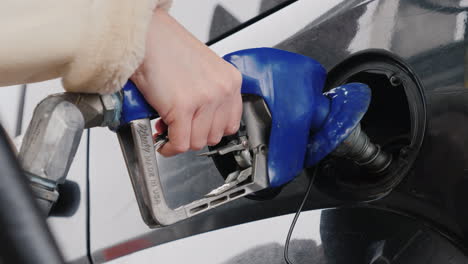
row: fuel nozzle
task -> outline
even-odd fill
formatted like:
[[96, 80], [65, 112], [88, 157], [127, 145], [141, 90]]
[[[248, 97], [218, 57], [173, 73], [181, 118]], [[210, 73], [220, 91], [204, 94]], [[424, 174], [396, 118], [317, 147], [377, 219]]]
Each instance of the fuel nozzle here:
[[380, 146], [371, 142], [369, 138], [361, 128], [360, 123], [351, 133], [332, 153], [333, 156], [347, 158], [353, 161], [358, 165], [366, 169], [373, 174], [383, 174], [391, 164], [392, 160], [392, 155], [382, 150]]
[[307, 167], [314, 166], [338, 148], [337, 153], [349, 157], [372, 170], [383, 172], [391, 161], [391, 156], [384, 154], [358, 127], [370, 104], [371, 92], [367, 85], [360, 83], [348, 83], [323, 93], [326, 76], [326, 70], [317, 61], [302, 55], [270, 48], [257, 48], [237, 51], [222, 57], [242, 73], [243, 129], [235, 135], [225, 138], [226, 144], [218, 146], [202, 155], [213, 157], [217, 168], [224, 168], [225, 183], [211, 191], [202, 198], [172, 209], [166, 200], [158, 165], [155, 148], [167, 141], [167, 138], [158, 138], [154, 141], [150, 119], [158, 116], [156, 112], [145, 100], [135, 85], [130, 80], [123, 88], [121, 121], [117, 131], [122, 151], [124, 156], [143, 220], [150, 227], [171, 225], [245, 196], [254, 196], [264, 191], [277, 190], [293, 180]]

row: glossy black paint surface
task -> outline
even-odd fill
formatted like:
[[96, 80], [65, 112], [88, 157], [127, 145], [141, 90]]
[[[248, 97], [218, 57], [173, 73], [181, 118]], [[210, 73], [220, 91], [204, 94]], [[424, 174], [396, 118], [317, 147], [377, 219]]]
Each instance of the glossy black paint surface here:
[[[391, 1], [374, 1], [366, 2], [354, 1], [354, 7], [335, 10], [338, 15], [327, 18], [319, 25], [312, 24], [302, 32], [283, 42], [279, 47], [315, 58], [330, 69], [355, 52], [362, 51], [371, 48], [382, 48], [403, 59], [411, 68], [422, 84], [426, 101], [427, 115], [427, 126], [422, 148], [418, 158], [412, 169], [399, 186], [388, 197], [370, 204], [374, 206], [406, 213], [437, 228], [466, 249], [468, 245], [468, 216], [465, 203], [468, 199], [468, 178], [466, 173], [468, 165], [468, 143], [466, 139], [468, 134], [468, 97], [464, 79], [466, 43], [466, 20], [456, 19], [467, 12], [465, 7], [458, 6], [451, 1], [400, 1], [395, 10], [383, 8]], [[356, 18], [364, 16], [372, 8], [382, 9], [378, 16], [373, 17], [371, 24], [378, 28], [388, 27], [388, 31], [365, 34], [360, 37], [370, 36], [370, 43], [354, 43], [354, 51], [350, 51], [350, 45], [363, 29]], [[454, 40], [455, 30], [464, 30], [460, 39]], [[393, 19], [388, 18], [393, 11]], [[333, 40], [326, 38], [333, 35]], [[315, 206], [321, 207], [319, 201]], [[385, 38], [390, 41], [384, 43]]]
[[[466, 21], [456, 16], [466, 16], [467, 9], [458, 5], [452, 1], [399, 1], [392, 19], [389, 15], [390, 9], [382, 10], [393, 1], [355, 1], [337, 8], [332, 17], [324, 17], [324, 21], [319, 25], [313, 23], [306, 29], [280, 44], [279, 47], [315, 58], [330, 69], [355, 52], [361, 52], [371, 48], [384, 49], [403, 59], [421, 81], [426, 101], [427, 115], [427, 127], [421, 151], [413, 168], [398, 187], [388, 197], [370, 204], [378, 207], [403, 212], [435, 227], [458, 242], [461, 247], [468, 248], [468, 215], [465, 203], [468, 199], [467, 155], [468, 147], [468, 93], [464, 83], [466, 40]], [[375, 8], [382, 8], [381, 12], [373, 17], [370, 25], [361, 25], [358, 18]], [[375, 31], [360, 35], [363, 39], [362, 44], [355, 38], [373, 26]], [[456, 30], [463, 30], [458, 41], [454, 36]], [[322, 207], [318, 201], [315, 206]], [[366, 36], [371, 39], [366, 43]], [[352, 44], [354, 51], [349, 51]], [[378, 32], [384, 28], [388, 30]]]
[[[350, 208], [346, 209], [333, 209], [310, 212], [321, 216], [318, 224], [320, 229], [316, 236], [306, 239], [292, 239], [289, 249], [290, 260], [294, 263], [325, 264], [386, 264], [390, 263], [431, 264], [439, 264], [444, 263], [459, 264], [466, 263], [466, 258], [464, 254], [447, 240], [417, 220], [379, 210], [368, 208]], [[285, 263], [282, 256], [284, 246], [273, 243], [266, 243], [257, 246], [235, 256], [222, 264], [252, 263], [259, 264], [281, 264]]]
[[452, 263], [456, 264], [467, 263], [467, 259], [464, 253], [439, 234], [428, 228], [425, 224], [418, 220], [384, 211], [367, 208], [349, 208], [341, 209], [326, 210], [322, 212], [320, 232], [325, 261], [318, 263], [337, 264], [386, 264], [390, 263], [421, 264], [433, 264]]
[[[427, 115], [427, 127], [421, 151], [413, 168], [398, 187], [388, 197], [370, 204], [380, 207], [406, 213], [433, 225], [456, 241], [464, 248], [468, 248], [468, 219], [465, 202], [468, 198], [468, 180], [466, 172], [468, 165], [468, 143], [466, 139], [468, 134], [468, 97], [464, 83], [466, 40], [466, 19], [462, 20], [456, 17], [466, 14], [466, 7], [457, 6], [453, 1], [399, 1], [392, 19], [389, 15], [390, 9], [385, 9], [392, 1], [355, 1], [348, 7], [343, 5], [337, 9], [332, 17], [324, 18], [324, 22], [319, 25], [312, 25], [284, 42], [278, 47], [316, 58], [330, 69], [355, 52], [361, 52], [371, 48], [384, 49], [403, 59], [411, 68], [422, 84], [426, 101]], [[381, 12], [374, 16], [370, 25], [361, 25], [358, 18], [375, 9], [383, 8]], [[454, 36], [457, 30], [463, 30], [460, 39], [456, 40]], [[355, 38], [361, 34], [362, 43]], [[388, 31], [379, 31], [386, 27]], [[319, 201], [316, 206], [321, 207]]]
[[[422, 147], [415, 163], [399, 185], [386, 198], [368, 203], [360, 203], [341, 201], [315, 189], [306, 204], [307, 209], [335, 207], [354, 207], [373, 208], [380, 210], [358, 209], [330, 211], [323, 215], [322, 236], [323, 247], [333, 249], [329, 254], [325, 248], [326, 263], [451, 263], [468, 263], [456, 247], [466, 253], [468, 248], [468, 211], [465, 204], [468, 199], [468, 89], [465, 85], [467, 23], [466, 18], [467, 8], [459, 5], [460, 1], [405, 0], [355, 1], [349, 0], [337, 6], [311, 23], [299, 32], [293, 32], [275, 47], [309, 56], [319, 61], [329, 70], [353, 54], [371, 49], [385, 50], [402, 59], [411, 69], [421, 82], [426, 103], [426, 128]], [[177, 239], [225, 227], [294, 212], [306, 188], [307, 177], [303, 175], [286, 186], [274, 200], [260, 202], [244, 199], [172, 226], [154, 230], [125, 243], [139, 244], [135, 250], [141, 249]], [[191, 200], [218, 184], [222, 180], [213, 178], [216, 173], [211, 172], [203, 176], [206, 190], [196, 190], [199, 194], [194, 194], [193, 178], [182, 186], [177, 178], [165, 179], [166, 190], [178, 190], [171, 193], [177, 204]], [[420, 248], [408, 246], [408, 256], [397, 255], [412, 238], [421, 239]], [[92, 254], [97, 262], [107, 260], [113, 247]], [[428, 262], [431, 257], [424, 254], [441, 249], [438, 262]], [[387, 262], [378, 262], [378, 253], [394, 257]], [[355, 238], [341, 236], [357, 231], [357, 238], [363, 243], [357, 243]], [[356, 262], [347, 261], [343, 256], [356, 257]], [[350, 253], [349, 245], [357, 247]], [[426, 237], [438, 236], [435, 240]], [[446, 241], [454, 242], [451, 247]], [[424, 229], [420, 234], [414, 231]], [[389, 212], [397, 212], [399, 217]]]

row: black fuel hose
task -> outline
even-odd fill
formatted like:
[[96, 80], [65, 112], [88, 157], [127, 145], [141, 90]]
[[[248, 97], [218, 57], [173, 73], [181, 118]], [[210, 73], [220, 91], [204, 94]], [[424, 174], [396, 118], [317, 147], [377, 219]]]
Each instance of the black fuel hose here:
[[64, 263], [63, 258], [49, 230], [44, 217], [36, 204], [31, 191], [25, 177], [20, 168], [8, 139], [8, 136], [0, 124], [0, 234], [0, 263], [7, 263], [30, 264], [45, 263], [49, 264]]

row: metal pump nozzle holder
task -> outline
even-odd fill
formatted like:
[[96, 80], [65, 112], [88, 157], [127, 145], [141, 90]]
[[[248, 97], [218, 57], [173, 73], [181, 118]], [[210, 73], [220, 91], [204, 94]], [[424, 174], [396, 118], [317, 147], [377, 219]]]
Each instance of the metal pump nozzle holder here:
[[72, 93], [61, 93], [49, 96], [40, 102], [35, 109], [32, 119], [24, 136], [18, 157], [24, 171], [29, 178], [32, 189], [43, 212], [47, 215], [59, 196], [57, 190], [58, 184], [64, 183], [70, 167], [77, 150], [84, 129], [99, 126], [112, 126], [117, 125], [120, 113], [120, 99], [117, 94], [111, 95], [84, 94]]

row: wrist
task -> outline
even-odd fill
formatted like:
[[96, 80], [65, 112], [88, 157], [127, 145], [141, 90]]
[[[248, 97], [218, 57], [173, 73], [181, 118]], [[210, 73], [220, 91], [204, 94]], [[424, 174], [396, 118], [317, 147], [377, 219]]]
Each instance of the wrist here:
[[[165, 9], [161, 8], [158, 8], [154, 10], [146, 35], [145, 48], [145, 54], [140, 64], [133, 74], [131, 75], [130, 80], [135, 83], [138, 89], [144, 94], [148, 87], [149, 87], [149, 83], [147, 77], [147, 72], [152, 72], [147, 70], [148, 65], [151, 65], [152, 61], [151, 60], [153, 51], [149, 50], [149, 48], [155, 45], [155, 35], [163, 35], [160, 29], [165, 27], [166, 19], [169, 15]], [[157, 45], [163, 45], [162, 41], [158, 41]], [[170, 0], [165, 2], [171, 2]]]
[[147, 86], [148, 88], [148, 82], [142, 69], [143, 65], [144, 64], [140, 65], [138, 69], [134, 72], [130, 78], [131, 81], [135, 84], [139, 91], [143, 94], [145, 94], [146, 88]]

